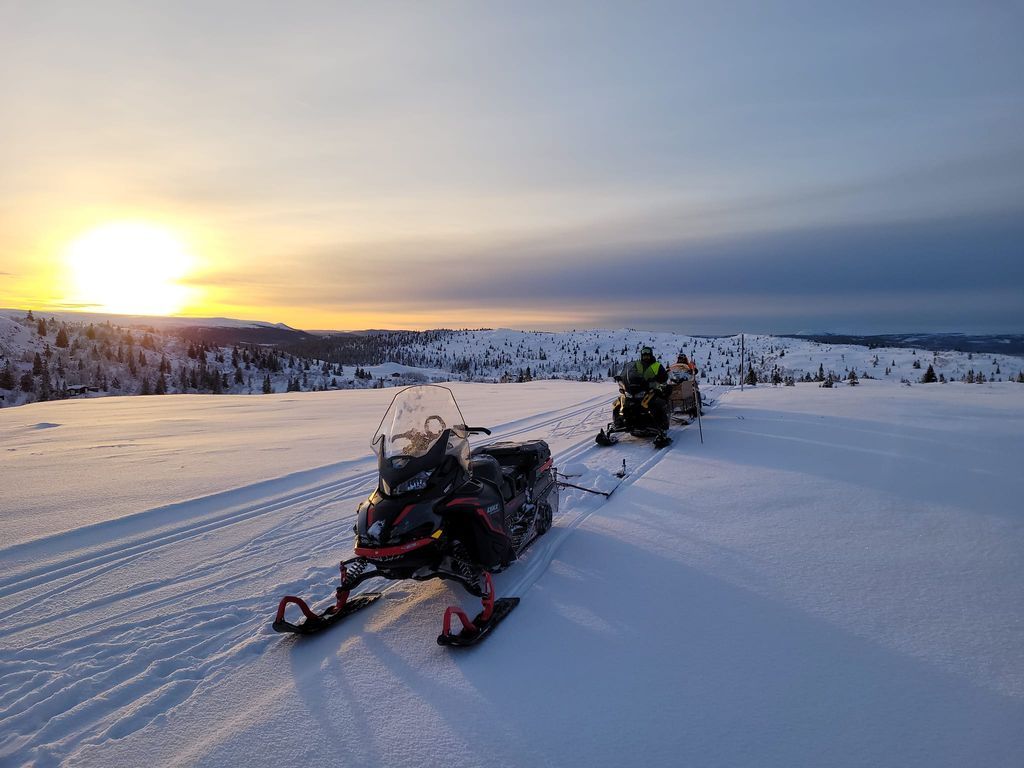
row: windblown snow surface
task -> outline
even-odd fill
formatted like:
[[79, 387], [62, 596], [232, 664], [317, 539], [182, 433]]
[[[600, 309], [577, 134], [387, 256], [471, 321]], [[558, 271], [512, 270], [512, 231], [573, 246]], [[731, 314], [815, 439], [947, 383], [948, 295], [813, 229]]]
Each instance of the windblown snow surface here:
[[385, 584], [385, 599], [317, 637], [275, 635], [268, 626], [280, 595], [330, 598], [340, 558], [351, 555], [354, 508], [376, 479], [367, 441], [394, 391], [347, 391], [270, 396], [130, 398], [44, 403], [0, 411], [0, 763], [4, 766], [537, 766], [1020, 766], [1024, 752], [1024, 387], [1014, 384], [912, 386], [870, 380], [857, 387], [763, 387], [714, 392], [702, 426], [675, 427], [673, 446], [661, 451], [629, 439], [608, 450], [594, 446], [593, 435], [608, 416], [609, 383], [453, 384], [467, 420], [495, 426], [494, 439], [546, 438], [573, 483], [610, 491], [624, 459], [629, 474], [610, 499], [566, 489], [554, 528], [496, 580], [497, 591], [523, 601], [484, 644], [465, 651], [435, 644], [445, 605], [476, 606], [459, 588], [440, 582]]

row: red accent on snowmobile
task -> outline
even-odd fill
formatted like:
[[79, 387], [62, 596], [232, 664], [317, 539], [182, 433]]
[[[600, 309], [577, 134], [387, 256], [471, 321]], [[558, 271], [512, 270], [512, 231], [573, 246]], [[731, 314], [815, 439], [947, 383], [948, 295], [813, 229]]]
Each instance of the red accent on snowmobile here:
[[486, 586], [485, 593], [482, 598], [483, 611], [478, 618], [486, 622], [491, 616], [494, 608], [494, 588], [492, 578], [490, 572], [485, 572], [485, 584]]
[[435, 539], [429, 537], [397, 546], [379, 548], [355, 547], [354, 551], [357, 556], [364, 557], [369, 559], [396, 556], [420, 548], [435, 542]]
[[452, 506], [469, 504], [475, 506], [477, 499], [473, 497], [458, 497], [460, 498], [455, 498], [446, 503], [446, 506], [450, 507]]
[[[345, 588], [348, 575], [345, 562], [341, 562], [340, 567], [341, 586], [337, 587], [335, 604], [318, 614], [311, 610], [305, 601], [295, 596], [286, 596], [281, 600], [272, 626], [275, 631], [285, 633], [293, 633], [303, 635], [316, 633], [344, 619], [349, 615], [370, 605], [381, 597], [381, 593], [365, 593], [355, 596], [349, 601], [351, 587], [363, 580], [357, 575], [352, 584]], [[294, 624], [284, 619], [286, 609], [289, 604], [295, 604], [305, 616], [305, 620], [299, 624]]]
[[476, 507], [475, 509], [477, 513], [484, 521], [490, 529], [496, 533], [506, 536], [508, 535], [502, 529], [495, 527], [490, 518], [482, 507]]
[[553, 463], [553, 458], [549, 458], [545, 463], [541, 465], [537, 471], [538, 475], [543, 473], [552, 467]]
[[[468, 633], [476, 633], [478, 629], [475, 623], [470, 620], [465, 612], [456, 606], [449, 606], [444, 613], [442, 636], [451, 637], [451, 619], [453, 615], [459, 618], [464, 628], [463, 634]], [[484, 572], [485, 585], [484, 594], [481, 599], [483, 609], [477, 618], [477, 622], [486, 622], [491, 618], [494, 608], [494, 586], [490, 572]]]
[[[437, 639], [438, 645], [464, 647], [476, 644], [489, 634], [492, 629], [506, 617], [519, 602], [519, 598], [503, 598], [495, 601], [493, 583], [489, 572], [484, 572], [486, 591], [482, 598], [483, 610], [471, 621], [465, 613], [456, 606], [449, 606], [445, 612], [442, 632]], [[457, 634], [451, 632], [451, 616], [458, 616], [463, 626], [462, 631]]]
[[457, 606], [450, 606], [446, 608], [443, 621], [443, 629], [442, 634], [445, 636], [451, 636], [451, 619], [452, 615], [457, 615], [463, 625], [465, 631], [475, 633], [477, 630], [475, 626], [469, 619], [466, 613]]
[[[315, 633], [327, 628], [341, 621], [353, 613], [371, 605], [381, 597], [381, 593], [365, 593], [357, 595], [348, 600], [347, 590], [343, 596], [339, 594], [337, 603], [329, 607], [321, 614], [314, 614], [303, 600], [289, 596], [282, 600], [272, 627], [276, 632], [306, 635]], [[294, 624], [284, 619], [284, 609], [290, 603], [297, 604], [306, 617], [304, 621], [298, 624]]]
[[[343, 589], [339, 587], [336, 592], [336, 603], [334, 609], [335, 612], [341, 611], [344, 607], [347, 601], [351, 589]], [[347, 570], [344, 561], [339, 564], [340, 574], [340, 585], [345, 586], [347, 575]]]
[[314, 620], [317, 618], [317, 614], [312, 611], [308, 606], [305, 601], [298, 597], [292, 596], [286, 596], [280, 601], [274, 624], [282, 622], [287, 604], [294, 604], [298, 606], [307, 619]]
[[409, 512], [417, 506], [416, 504], [408, 504], [402, 511], [395, 519], [392, 524], [392, 529], [396, 526], [406, 517]]
[[448, 502], [445, 506], [450, 507], [461, 505], [471, 505], [475, 511], [484, 521], [489, 528], [494, 532], [502, 535], [507, 536], [506, 532], [499, 528], [495, 527], [486, 511], [481, 507], [476, 505], [477, 498], [456, 498]]

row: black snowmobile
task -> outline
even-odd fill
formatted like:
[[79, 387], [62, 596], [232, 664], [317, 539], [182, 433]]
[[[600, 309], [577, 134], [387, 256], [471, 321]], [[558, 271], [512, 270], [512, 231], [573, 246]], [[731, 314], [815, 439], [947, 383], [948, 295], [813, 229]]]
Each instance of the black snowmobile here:
[[656, 448], [663, 448], [673, 441], [668, 435], [668, 406], [662, 393], [652, 385], [634, 365], [627, 363], [615, 378], [619, 387], [619, 396], [613, 406], [611, 423], [596, 436], [597, 445], [609, 446], [618, 442], [617, 433], [624, 433], [643, 438], [653, 438], [653, 443]]
[[[542, 440], [494, 443], [470, 450], [468, 435], [491, 433], [487, 428], [467, 427], [451, 390], [443, 386], [426, 385], [404, 388], [394, 398], [371, 442], [378, 459], [379, 478], [377, 490], [357, 508], [355, 556], [340, 563], [341, 582], [336, 591], [336, 603], [317, 614], [299, 597], [288, 596], [281, 599], [273, 626], [276, 631], [308, 634], [319, 631], [379, 599], [380, 592], [350, 596], [352, 588], [370, 578], [427, 580], [433, 578], [452, 579], [483, 601], [483, 610], [471, 621], [459, 607], [447, 608], [438, 644], [462, 646], [477, 643], [517, 605], [519, 598], [495, 598], [491, 574], [508, 567], [534, 540], [550, 528], [558, 506], [558, 490], [549, 446]], [[296, 604], [306, 619], [295, 625], [284, 618], [287, 605]], [[452, 617], [460, 618], [461, 632], [452, 633]]]

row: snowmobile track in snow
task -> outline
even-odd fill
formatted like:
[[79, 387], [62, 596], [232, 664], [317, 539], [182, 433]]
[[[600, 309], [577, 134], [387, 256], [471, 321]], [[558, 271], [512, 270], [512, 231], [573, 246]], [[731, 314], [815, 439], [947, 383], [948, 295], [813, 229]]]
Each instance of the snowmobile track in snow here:
[[[339, 480], [279, 497], [212, 517], [204, 515], [197, 521], [126, 542], [118, 540], [116, 545], [91, 551], [76, 558], [62, 559], [59, 567], [45, 566], [0, 580], [0, 599], [16, 595], [24, 590], [68, 576], [75, 576], [72, 580], [41, 595], [34, 595], [31, 601], [0, 612], [0, 619], [5, 619], [46, 597], [71, 587], [80, 587], [87, 580], [104, 574], [103, 566], [115, 567], [131, 562], [134, 558], [151, 554], [160, 548], [213, 532], [226, 527], [302, 504], [334, 504], [370, 488], [376, 477], [376, 467]], [[551, 415], [538, 421], [524, 419], [528, 424], [512, 429], [497, 429], [489, 442], [508, 439], [593, 412], [596, 400], [602, 403], [608, 398], [601, 396], [589, 400], [569, 411], [552, 411], [540, 416]], [[18, 548], [39, 548], [43, 542], [30, 542]], [[185, 507], [203, 500], [194, 500], [170, 507]], [[230, 496], [244, 489], [236, 489], [217, 496]], [[149, 515], [163, 510], [151, 510], [134, 516]], [[109, 522], [96, 527], [108, 527]], [[276, 529], [285, 527], [283, 522]]]
[[[283, 640], [268, 628], [275, 598], [284, 593], [316, 593], [336, 579], [336, 562], [351, 549], [350, 508], [339, 518], [338, 505], [354, 503], [367, 494], [376, 478], [375, 466], [333, 480], [246, 504], [230, 505], [234, 491], [219, 495], [228, 507], [210, 514], [202, 499], [177, 505], [186, 517], [148, 535], [117, 539], [118, 520], [97, 527], [106, 539], [63, 559], [55, 549], [69, 540], [66, 535], [29, 543], [53, 562], [13, 573], [0, 580], [0, 616], [7, 622], [5, 660], [0, 665], [5, 684], [0, 694], [0, 759], [54, 765], [85, 746], [125, 736], [157, 719], [236, 668], [241, 656], [264, 653]], [[555, 453], [556, 465], [591, 459], [603, 454], [592, 442], [592, 426], [605, 419], [612, 398], [604, 394], [568, 407], [517, 420], [496, 429], [489, 443], [532, 433], [574, 441]], [[499, 595], [522, 595], [540, 578], [564, 542], [603, 503], [568, 493], [551, 530], [531, 545], [520, 562], [498, 576]], [[645, 443], [624, 444], [607, 456], [609, 476], [624, 455], [634, 457], [623, 485], [631, 484], [666, 454]], [[304, 575], [281, 583], [274, 576], [295, 563], [311, 563]], [[350, 629], [337, 628], [328, 634], [343, 642], [335, 633], [358, 632], [364, 623], [353, 623]], [[395, 592], [409, 583], [393, 582], [380, 591]], [[46, 633], [50, 625], [62, 627], [60, 636]], [[424, 627], [424, 644], [433, 635]], [[159, 564], [169, 557], [170, 570]]]

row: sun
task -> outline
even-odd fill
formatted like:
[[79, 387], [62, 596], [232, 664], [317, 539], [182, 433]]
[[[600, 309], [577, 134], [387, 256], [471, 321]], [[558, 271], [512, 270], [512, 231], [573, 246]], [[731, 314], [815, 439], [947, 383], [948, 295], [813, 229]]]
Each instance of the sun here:
[[190, 290], [178, 282], [192, 270], [195, 261], [181, 240], [170, 230], [147, 222], [123, 221], [108, 223], [87, 231], [70, 243], [65, 252], [65, 260], [74, 288], [73, 302], [101, 311], [119, 314], [169, 315], [181, 311], [188, 301]]

